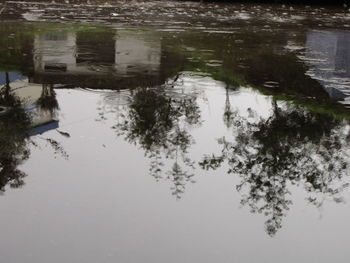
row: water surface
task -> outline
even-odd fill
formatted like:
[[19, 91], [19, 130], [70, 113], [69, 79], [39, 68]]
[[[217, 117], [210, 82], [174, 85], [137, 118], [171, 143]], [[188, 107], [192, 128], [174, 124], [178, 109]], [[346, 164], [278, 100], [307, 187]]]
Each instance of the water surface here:
[[[4, 262], [328, 262], [347, 262], [349, 236], [348, 223], [350, 216], [348, 207], [349, 189], [349, 103], [350, 87], [349, 48], [350, 36], [340, 10], [316, 10], [317, 16], [308, 15], [308, 8], [271, 7], [243, 6], [223, 6], [222, 18], [231, 18], [230, 22], [218, 22], [218, 14], [213, 11], [213, 18], [194, 16], [196, 26], [190, 26], [187, 13], [171, 19], [172, 24], [149, 22], [128, 24], [118, 21], [59, 23], [5, 21], [0, 24], [0, 83], [1, 87], [0, 112], [0, 205], [2, 209], [0, 247]], [[293, 22], [258, 17], [250, 19], [258, 9], [274, 17], [288, 16]], [[305, 19], [291, 17], [290, 12], [304, 13]], [[201, 7], [193, 4], [192, 12], [203, 13]], [[328, 21], [325, 14], [331, 14], [337, 18]], [[240, 17], [232, 19], [232, 12]]]

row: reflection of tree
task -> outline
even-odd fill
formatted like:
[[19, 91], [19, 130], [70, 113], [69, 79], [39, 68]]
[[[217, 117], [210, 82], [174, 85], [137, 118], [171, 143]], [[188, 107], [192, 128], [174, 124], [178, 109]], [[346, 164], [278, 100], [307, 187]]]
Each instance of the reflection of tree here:
[[[22, 101], [10, 91], [10, 86], [9, 83], [0, 91], [0, 105], [6, 106], [6, 112], [0, 115], [0, 192], [4, 192], [7, 185], [14, 188], [18, 188], [25, 184], [23, 180], [26, 175], [23, 171], [19, 170], [18, 166], [28, 159], [30, 155], [30, 145], [37, 146], [38, 145], [34, 138], [30, 138], [28, 135], [32, 128], [31, 117], [23, 108]], [[48, 138], [37, 137], [37, 139], [43, 140], [54, 149], [55, 154], [59, 154], [66, 158], [68, 157], [67, 153], [65, 152], [60, 143], [52, 139]]]
[[42, 84], [42, 92], [40, 97], [37, 102], [38, 107], [39, 106], [42, 111], [46, 111], [52, 114], [54, 114], [57, 109], [58, 111], [58, 103], [54, 89], [52, 84]]
[[309, 195], [308, 200], [319, 207], [327, 195], [337, 201], [342, 200], [338, 197], [342, 189], [346, 186], [341, 183], [341, 179], [347, 172], [346, 154], [343, 145], [347, 142], [341, 128], [341, 122], [327, 115], [310, 112], [287, 105], [283, 109], [273, 102], [273, 115], [267, 119], [262, 119], [256, 122], [240, 118], [236, 115], [232, 119], [236, 128], [236, 141], [230, 142], [223, 138], [218, 141], [223, 147], [221, 156], [206, 156], [200, 165], [206, 169], [217, 169], [225, 160], [229, 165], [229, 173], [238, 174], [242, 179], [237, 188], [243, 195], [241, 203], [249, 206], [254, 213], [263, 213], [269, 218], [266, 222], [266, 232], [272, 236], [282, 227], [282, 219], [292, 202], [288, 198], [289, 191], [287, 187], [291, 184], [303, 183]]
[[231, 87], [228, 85], [227, 84], [225, 89], [226, 91], [225, 101], [225, 105], [223, 117], [223, 120], [227, 128], [229, 128], [233, 125], [234, 115], [236, 114], [232, 108], [230, 100], [230, 90], [234, 90], [237, 88], [235, 87]]
[[139, 89], [133, 94], [131, 102], [126, 113], [122, 116], [123, 120], [114, 127], [118, 130], [119, 134], [124, 135], [128, 142], [138, 144], [146, 151], [146, 156], [151, 159], [150, 173], [157, 179], [163, 178], [163, 168], [165, 165], [165, 159], [169, 159], [174, 160], [174, 163], [167, 173], [167, 178], [174, 182], [173, 194], [179, 198], [185, 187], [186, 181], [191, 181], [192, 173], [182, 167], [183, 165], [193, 168], [193, 163], [188, 156], [187, 151], [193, 140], [187, 130], [188, 126], [196, 124], [200, 121], [200, 113], [195, 98], [185, 97], [171, 97], [166, 96], [165, 91], [160, 89], [155, 90], [151, 89]]
[[19, 99], [9, 94], [9, 85], [6, 85], [0, 95], [0, 105], [4, 105], [10, 109], [7, 113], [0, 116], [0, 191], [3, 192], [6, 185], [8, 184], [12, 187], [17, 188], [24, 184], [23, 179], [26, 174], [16, 168], [29, 157], [29, 151], [27, 146], [28, 140], [25, 134], [29, 127], [30, 122], [28, 117], [21, 107]]
[[5, 85], [1, 87], [0, 88], [0, 105], [8, 107], [13, 107], [18, 106], [20, 102], [18, 98], [14, 96], [12, 96], [11, 92], [10, 79], [9, 72], [4, 72], [5, 76]]

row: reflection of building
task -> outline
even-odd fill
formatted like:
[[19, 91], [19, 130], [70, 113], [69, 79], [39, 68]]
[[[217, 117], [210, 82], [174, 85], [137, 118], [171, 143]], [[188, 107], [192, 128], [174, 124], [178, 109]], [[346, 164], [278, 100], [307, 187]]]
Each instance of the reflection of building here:
[[[35, 52], [34, 57], [34, 68], [35, 72], [43, 72], [60, 68], [63, 71], [69, 71], [73, 72], [77, 71], [76, 67], [75, 58], [75, 44], [76, 38], [74, 33], [60, 32], [54, 32], [41, 35], [36, 35], [34, 42], [34, 48]], [[53, 67], [56, 65], [56, 68]]]
[[136, 32], [124, 30], [119, 30], [116, 35], [114, 30], [110, 29], [105, 31], [97, 32], [80, 31], [74, 32], [53, 32], [37, 35], [34, 42], [34, 73], [31, 82], [38, 83], [62, 84], [76, 87], [107, 88], [117, 89], [156, 85], [162, 84], [166, 79], [160, 75], [161, 51], [161, 45], [160, 38], [149, 32]]
[[309, 74], [323, 85], [330, 96], [337, 99], [341, 99], [350, 96], [350, 32], [334, 31], [312, 31], [307, 34], [305, 61], [310, 67]]
[[151, 74], [155, 74], [159, 73], [160, 68], [161, 54], [161, 45], [159, 39], [152, 37], [151, 39], [149, 35], [147, 35], [147, 39], [144, 34], [128, 32], [129, 31], [122, 31], [118, 32], [116, 42], [115, 67], [118, 74], [146, 73]]

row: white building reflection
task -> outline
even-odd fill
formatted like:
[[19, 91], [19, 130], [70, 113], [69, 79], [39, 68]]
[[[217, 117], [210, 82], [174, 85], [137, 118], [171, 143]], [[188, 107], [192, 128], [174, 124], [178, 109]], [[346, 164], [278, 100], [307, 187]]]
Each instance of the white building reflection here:
[[312, 77], [320, 82], [331, 97], [337, 99], [347, 99], [350, 95], [350, 32], [338, 31], [311, 31], [307, 33], [305, 58], [304, 56], [303, 59], [310, 68], [308, 74]]
[[161, 39], [156, 34], [149, 32], [140, 32], [129, 30], [111, 30], [101, 33], [97, 37], [94, 33], [78, 32], [52, 32], [41, 34], [36, 36], [34, 42], [34, 75], [33, 82], [42, 83], [51, 83], [72, 85], [80, 87], [103, 88], [132, 88], [149, 82], [158, 84], [161, 81], [159, 77], [160, 73], [161, 55]]
[[133, 32], [122, 30], [124, 31], [118, 31], [116, 41], [115, 66], [116, 72], [119, 74], [125, 74], [136, 73], [141, 72], [151, 74], [156, 74], [160, 71], [161, 55], [161, 44], [160, 39], [156, 36], [148, 35], [150, 34], [145, 35], [144, 33]]
[[59, 68], [61, 71], [78, 72], [82, 70], [76, 67], [76, 49], [75, 47], [76, 37], [75, 33], [65, 32], [49, 32], [51, 33], [40, 34], [35, 36], [34, 43], [34, 66], [35, 72], [44, 72], [56, 69], [56, 72]]

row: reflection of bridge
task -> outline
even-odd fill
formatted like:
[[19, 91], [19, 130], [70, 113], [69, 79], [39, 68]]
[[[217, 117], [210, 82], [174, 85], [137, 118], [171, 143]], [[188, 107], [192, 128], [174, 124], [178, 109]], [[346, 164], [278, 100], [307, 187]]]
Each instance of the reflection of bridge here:
[[101, 32], [94, 33], [82, 32], [51, 32], [36, 36], [34, 42], [34, 73], [31, 81], [35, 83], [42, 83], [63, 84], [72, 86], [96, 88], [109, 88], [113, 89], [132, 88], [139, 86], [143, 86], [158, 85], [164, 83], [166, 77], [161, 74], [161, 39], [156, 35], [149, 32], [136, 32], [124, 30], [116, 31], [111, 29]]
[[310, 31], [307, 35], [305, 61], [310, 67], [309, 73], [311, 77], [318, 80], [321, 83], [332, 98], [342, 99], [350, 97], [350, 33], [341, 31]]

